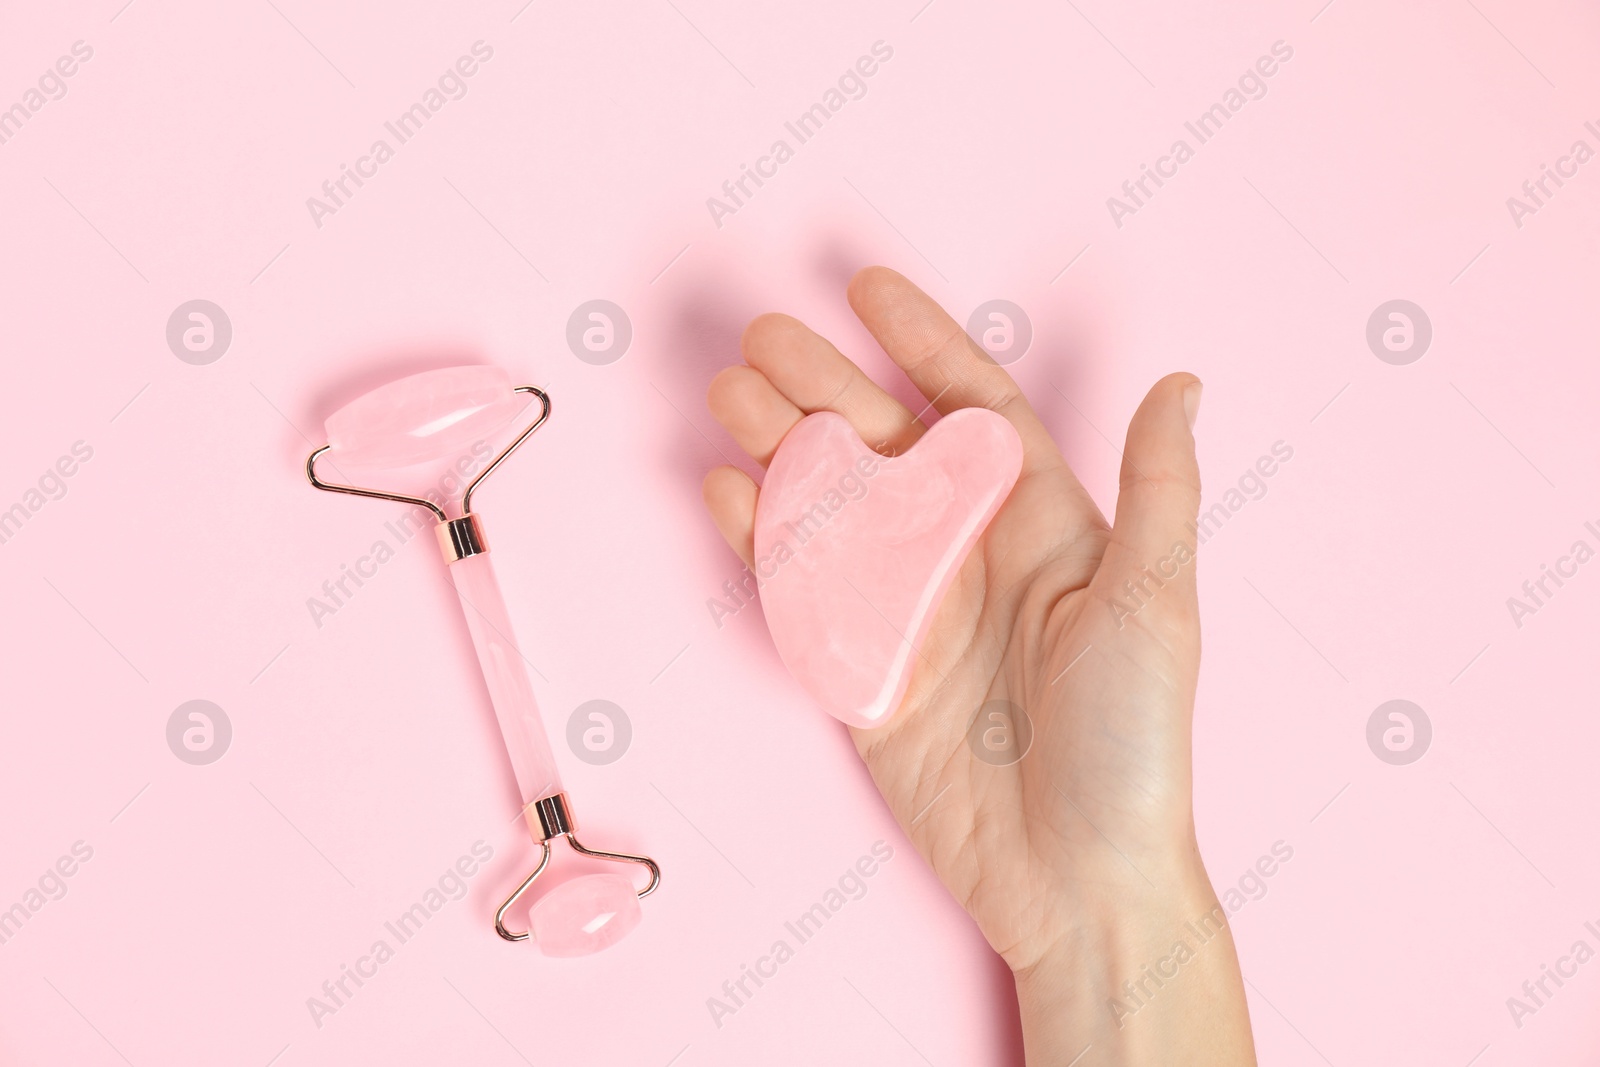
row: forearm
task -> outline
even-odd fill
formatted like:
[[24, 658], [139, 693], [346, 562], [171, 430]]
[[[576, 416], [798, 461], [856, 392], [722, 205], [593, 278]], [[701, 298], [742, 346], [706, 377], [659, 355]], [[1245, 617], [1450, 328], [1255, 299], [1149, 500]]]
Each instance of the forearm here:
[[1188, 1067], [1247, 1067], [1256, 1063], [1237, 955], [1226, 917], [1202, 871], [1176, 891], [1115, 894], [1113, 899], [1089, 903], [1072, 927], [1046, 954], [1015, 976], [1028, 1067], [1138, 1067], [1181, 1063]]

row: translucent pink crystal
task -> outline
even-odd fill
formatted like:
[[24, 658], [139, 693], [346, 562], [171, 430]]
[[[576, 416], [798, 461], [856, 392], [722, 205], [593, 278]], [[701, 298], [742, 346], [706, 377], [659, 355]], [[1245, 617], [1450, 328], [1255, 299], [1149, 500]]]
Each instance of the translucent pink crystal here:
[[324, 425], [338, 464], [368, 469], [400, 467], [453, 455], [498, 430], [523, 406], [523, 399], [514, 392], [507, 373], [497, 366], [446, 367], [395, 380], [357, 398], [328, 417]]
[[461, 559], [449, 565], [449, 573], [455, 583], [518, 786], [530, 829], [537, 835], [538, 826], [532, 802], [562, 791], [560, 776], [527, 671], [527, 658], [518, 646], [489, 552]]
[[621, 873], [596, 873], [571, 879], [555, 887], [537, 901], [530, 911], [530, 933], [545, 955], [555, 957], [574, 957], [598, 952], [618, 942], [637, 926], [641, 917], [639, 899], [630, 879]]
[[946, 416], [901, 457], [882, 457], [866, 446], [842, 416], [826, 411], [803, 418], [782, 441], [767, 472], [758, 500], [754, 543], [761, 602], [774, 642], [791, 675], [833, 716], [863, 729], [884, 723], [901, 703], [925, 633], [950, 582], [1015, 483], [1024, 455], [1019, 437], [1006, 418], [985, 409], [961, 409]]

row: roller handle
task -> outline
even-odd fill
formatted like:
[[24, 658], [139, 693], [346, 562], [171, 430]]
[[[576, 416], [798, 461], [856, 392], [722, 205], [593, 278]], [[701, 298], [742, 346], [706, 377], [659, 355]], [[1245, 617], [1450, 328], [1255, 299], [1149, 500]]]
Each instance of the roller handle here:
[[541, 837], [531, 807], [535, 801], [563, 792], [560, 777], [527, 672], [527, 662], [518, 648], [498, 581], [487, 551], [451, 561], [448, 567], [461, 601], [490, 697], [512, 765], [525, 811], [536, 840]]

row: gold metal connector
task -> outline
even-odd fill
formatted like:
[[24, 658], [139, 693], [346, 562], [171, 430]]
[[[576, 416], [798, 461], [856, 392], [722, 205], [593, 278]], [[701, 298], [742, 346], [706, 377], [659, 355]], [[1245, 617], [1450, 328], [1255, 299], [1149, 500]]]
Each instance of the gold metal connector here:
[[534, 812], [539, 823], [541, 840], [547, 840], [565, 834], [569, 834], [577, 830], [568, 806], [565, 792], [550, 795], [535, 801], [529, 806]]
[[488, 549], [481, 526], [475, 514], [469, 513], [459, 518], [451, 519], [437, 525], [435, 529], [447, 565], [475, 555], [486, 553]]

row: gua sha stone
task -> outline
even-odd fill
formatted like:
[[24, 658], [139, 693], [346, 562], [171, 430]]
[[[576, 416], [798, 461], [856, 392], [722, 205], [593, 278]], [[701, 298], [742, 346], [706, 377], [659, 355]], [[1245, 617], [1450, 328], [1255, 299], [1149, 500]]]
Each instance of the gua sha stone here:
[[642, 914], [637, 893], [630, 879], [621, 874], [601, 873], [572, 878], [551, 890], [530, 908], [530, 932], [543, 954], [552, 957], [576, 957], [601, 951], [622, 939], [639, 924]]
[[841, 415], [823, 411], [805, 417], [785, 436], [772, 460], [758, 498], [753, 541], [761, 602], [774, 642], [791, 675], [833, 716], [858, 729], [883, 725], [901, 703], [925, 633], [948, 586], [1019, 477], [1024, 452], [1017, 432], [1003, 416], [982, 408], [966, 408], [946, 415], [903, 455], [884, 458], [866, 445]]

